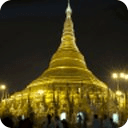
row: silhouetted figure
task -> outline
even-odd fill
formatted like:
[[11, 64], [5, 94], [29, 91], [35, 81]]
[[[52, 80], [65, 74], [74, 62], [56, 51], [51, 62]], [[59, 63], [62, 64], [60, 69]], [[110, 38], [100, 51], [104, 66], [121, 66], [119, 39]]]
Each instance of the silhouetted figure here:
[[104, 119], [102, 125], [103, 128], [112, 128], [112, 124], [111, 123], [110, 118], [107, 117], [107, 115], [104, 115]]
[[80, 114], [77, 116], [78, 120], [78, 125], [77, 123], [78, 127], [79, 128], [81, 128], [82, 124], [82, 118]]
[[53, 120], [52, 121], [52, 116], [49, 114], [48, 114], [45, 122], [44, 123], [43, 128], [55, 128], [55, 124]]
[[112, 118], [110, 118], [110, 122], [112, 126], [112, 128], [118, 128], [118, 125], [115, 123], [114, 123]]
[[12, 119], [14, 123], [13, 126], [14, 124], [14, 128], [18, 128], [19, 121], [17, 117], [15, 116], [14, 115]]
[[21, 120], [19, 124], [19, 127], [17, 128], [33, 128], [33, 124], [30, 119], [31, 118], [26, 118], [25, 120]]
[[101, 128], [101, 122], [99, 118], [98, 119], [98, 115], [95, 114], [94, 117], [92, 124], [92, 128]]
[[49, 113], [47, 116], [48, 120], [48, 124], [52, 123], [51, 122], [52, 117]]
[[69, 128], [69, 125], [66, 119], [64, 119], [63, 121], [62, 119], [63, 128]]
[[84, 117], [83, 124], [82, 128], [87, 128], [87, 125], [88, 117], [87, 113], [84, 112], [83, 115], [84, 113]]
[[63, 124], [62, 123], [60, 120], [59, 116], [55, 116], [55, 128], [63, 128]]
[[82, 118], [80, 114], [76, 117], [78, 117], [78, 123], [80, 123], [81, 125], [82, 119]]

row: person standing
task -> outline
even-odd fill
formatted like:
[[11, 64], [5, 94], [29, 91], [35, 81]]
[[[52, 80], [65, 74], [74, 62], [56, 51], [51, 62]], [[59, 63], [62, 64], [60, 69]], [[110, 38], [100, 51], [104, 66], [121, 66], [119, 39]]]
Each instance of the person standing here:
[[63, 125], [61, 121], [60, 120], [59, 116], [55, 116], [55, 126], [56, 124], [55, 128], [63, 128]]
[[77, 116], [78, 120], [78, 125], [77, 123], [78, 127], [79, 128], [83, 127], [82, 126], [82, 118], [80, 114]]
[[63, 128], [69, 128], [69, 125], [66, 119], [64, 119], [62, 120]]
[[85, 113], [84, 114], [83, 124], [82, 128], [87, 128], [88, 115]]
[[95, 114], [93, 120], [92, 124], [92, 128], [101, 128], [101, 122], [99, 118], [98, 119], [98, 115]]
[[30, 119], [31, 118], [27, 118], [24, 120], [22, 120], [18, 128], [33, 128], [33, 124]]
[[55, 125], [53, 121], [52, 120], [52, 116], [49, 114], [48, 114], [45, 122], [43, 126], [43, 128], [55, 128]]
[[110, 123], [111, 121], [112, 128], [117, 128], [119, 127], [115, 124], [117, 123], [114, 123], [112, 118], [110, 118]]
[[103, 126], [101, 127], [106, 128], [112, 128], [112, 124], [110, 120], [110, 118], [109, 118], [105, 115], [104, 114], [104, 119], [102, 124]]
[[47, 128], [50, 128], [51, 124], [51, 122], [52, 118], [50, 114], [48, 114], [47, 117], [47, 122], [48, 120], [47, 124]]

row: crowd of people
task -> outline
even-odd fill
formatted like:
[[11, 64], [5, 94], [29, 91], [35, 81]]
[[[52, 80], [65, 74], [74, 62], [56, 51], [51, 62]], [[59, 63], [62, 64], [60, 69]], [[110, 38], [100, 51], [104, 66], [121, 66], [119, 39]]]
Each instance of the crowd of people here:
[[94, 117], [92, 123], [92, 128], [118, 128], [118, 125], [114, 122], [112, 118], [110, 118], [105, 115], [104, 114], [104, 118], [103, 119], [99, 119], [98, 116], [99, 115], [94, 115]]
[[18, 117], [18, 118], [10, 116], [2, 117], [1, 119], [3, 123], [4, 124], [8, 127], [13, 128], [116, 128], [118, 127], [116, 123], [113, 122], [112, 118], [108, 118], [105, 114], [103, 117], [104, 118], [99, 118], [98, 115], [95, 114], [93, 117], [93, 119], [91, 121], [87, 118], [84, 119], [84, 121], [81, 117], [81, 115], [78, 115], [77, 118], [78, 120], [76, 122], [70, 123], [72, 122], [65, 120], [67, 119], [60, 120], [59, 116], [54, 116], [49, 114], [44, 118], [46, 119], [42, 120], [42, 124], [40, 125], [37, 124], [36, 120], [34, 120], [33, 115], [30, 115], [29, 117], [22, 119], [24, 118]]

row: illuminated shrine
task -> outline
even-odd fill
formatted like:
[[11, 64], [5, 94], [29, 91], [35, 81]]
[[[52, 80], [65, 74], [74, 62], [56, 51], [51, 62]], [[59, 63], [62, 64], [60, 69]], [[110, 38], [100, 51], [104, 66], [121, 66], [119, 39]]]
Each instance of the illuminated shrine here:
[[43, 72], [41, 76], [40, 76], [29, 84], [23, 91], [17, 92], [10, 96], [7, 100], [5, 99], [2, 101], [1, 112], [9, 112], [16, 116], [24, 115], [27, 116], [32, 112], [37, 116], [47, 115], [48, 113], [56, 115], [64, 115], [64, 118], [72, 118], [73, 120], [73, 115], [78, 115], [76, 114], [80, 112], [91, 113], [103, 113], [107, 111], [107, 109], [103, 107], [103, 104], [107, 102], [109, 97], [113, 97], [113, 92], [108, 88], [106, 84], [98, 79], [88, 68], [85, 61], [84, 57], [78, 48], [76, 44], [76, 40], [74, 32], [73, 24], [71, 16], [72, 14], [72, 10], [69, 3], [66, 10], [66, 16], [62, 35], [61, 39], [61, 43], [57, 50], [52, 57], [48, 68]]

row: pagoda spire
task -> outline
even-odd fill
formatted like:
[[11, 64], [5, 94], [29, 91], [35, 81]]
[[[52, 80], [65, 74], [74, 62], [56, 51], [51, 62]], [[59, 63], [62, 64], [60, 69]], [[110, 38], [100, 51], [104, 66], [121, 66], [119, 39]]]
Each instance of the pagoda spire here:
[[70, 4], [70, 0], [68, 0], [68, 4], [66, 10], [65, 14], [66, 12], [66, 17], [64, 25], [63, 34], [62, 33], [61, 43], [59, 49], [61, 48], [64, 49], [73, 49], [78, 51], [78, 49], [75, 42], [75, 36], [74, 31], [73, 24], [71, 16], [72, 14], [72, 10]]
[[71, 18], [72, 10], [70, 4], [70, 0], [68, 0], [68, 5], [66, 11], [66, 18]]

